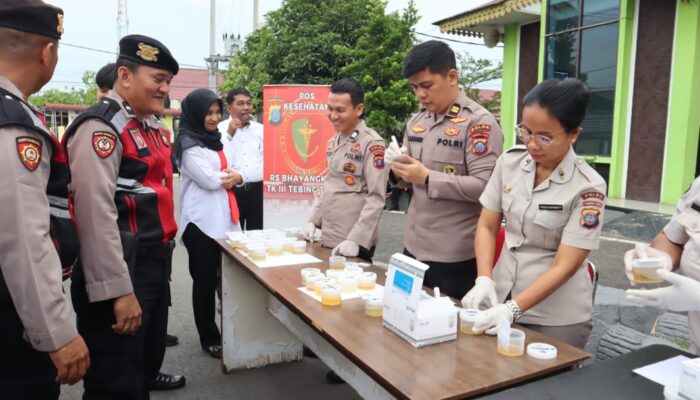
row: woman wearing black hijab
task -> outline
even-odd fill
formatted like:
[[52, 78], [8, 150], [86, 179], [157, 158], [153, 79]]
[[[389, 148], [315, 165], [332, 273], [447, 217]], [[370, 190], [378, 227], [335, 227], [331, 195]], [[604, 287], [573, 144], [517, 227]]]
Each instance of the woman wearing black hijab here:
[[192, 298], [195, 322], [200, 338], [202, 349], [213, 357], [221, 358], [221, 334], [215, 322], [215, 292], [217, 284], [217, 270], [221, 263], [221, 253], [216, 240], [224, 238], [226, 232], [239, 231], [237, 204], [231, 187], [242, 181], [241, 175], [232, 170], [233, 160], [226, 160], [217, 125], [221, 120], [223, 103], [214, 93], [207, 89], [197, 89], [189, 94], [182, 102], [182, 113], [178, 135], [176, 140], [174, 160], [180, 172], [182, 181], [180, 196], [181, 217], [179, 226], [181, 238], [188, 252], [190, 273], [193, 280]]

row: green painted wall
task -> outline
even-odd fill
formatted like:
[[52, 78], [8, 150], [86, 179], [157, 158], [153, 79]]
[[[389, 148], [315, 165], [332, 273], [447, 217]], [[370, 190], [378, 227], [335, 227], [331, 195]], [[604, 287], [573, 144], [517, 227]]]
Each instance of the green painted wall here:
[[544, 78], [545, 60], [546, 33], [547, 27], [547, 16], [548, 0], [541, 0], [540, 33], [539, 56], [538, 74], [537, 80], [539, 84]]
[[500, 121], [504, 137], [504, 149], [508, 149], [515, 144], [514, 131], [517, 115], [517, 94], [518, 58], [519, 38], [520, 26], [516, 24], [506, 25], [504, 36], [503, 67], [501, 102], [501, 112]]
[[695, 168], [698, 149], [698, 134], [700, 130], [700, 2], [696, 1], [687, 2], [678, 0], [674, 42], [669, 103], [669, 110], [665, 158], [664, 174], [662, 182], [661, 203], [674, 204], [689, 186], [695, 177]]
[[631, 76], [632, 68], [632, 57], [634, 50], [633, 32], [634, 24], [635, 0], [622, 0], [620, 6], [620, 18], [615, 97], [615, 102], [613, 112], [613, 123], [608, 190], [608, 197], [623, 197], [623, 180], [625, 168], [625, 148], [626, 138], [629, 131], [629, 95], [630, 86], [634, 83]]

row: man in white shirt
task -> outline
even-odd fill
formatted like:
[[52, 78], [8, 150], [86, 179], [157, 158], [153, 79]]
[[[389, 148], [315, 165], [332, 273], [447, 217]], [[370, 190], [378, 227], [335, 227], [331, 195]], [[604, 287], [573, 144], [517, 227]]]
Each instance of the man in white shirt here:
[[234, 188], [240, 215], [240, 225], [242, 230], [254, 230], [263, 228], [263, 197], [262, 192], [263, 170], [263, 125], [253, 120], [253, 110], [250, 93], [244, 88], [234, 88], [226, 96], [227, 109], [231, 117], [219, 123], [218, 128], [222, 135], [222, 140], [227, 158], [231, 160], [232, 169], [239, 172], [243, 178], [243, 182]]

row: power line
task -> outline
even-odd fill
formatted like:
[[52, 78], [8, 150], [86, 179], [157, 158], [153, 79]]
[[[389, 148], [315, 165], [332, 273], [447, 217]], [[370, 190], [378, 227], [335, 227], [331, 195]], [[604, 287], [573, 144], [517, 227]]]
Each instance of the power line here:
[[[457, 39], [446, 38], [439, 36], [413, 31], [413, 33], [423, 36], [429, 37], [441, 40], [453, 42], [463, 44], [482, 46], [486, 47], [487, 46], [483, 43], [466, 41], [455, 40]], [[503, 45], [498, 45], [494, 47], [498, 47], [502, 49]]]
[[[104, 50], [73, 44], [68, 43], [64, 42], [61, 42], [61, 45], [64, 46], [72, 47], [90, 51], [98, 52], [112, 55], [116, 56], [119, 55], [115, 52]], [[179, 64], [182, 66], [195, 68], [202, 69], [206, 69], [206, 67], [197, 65], [183, 64]]]

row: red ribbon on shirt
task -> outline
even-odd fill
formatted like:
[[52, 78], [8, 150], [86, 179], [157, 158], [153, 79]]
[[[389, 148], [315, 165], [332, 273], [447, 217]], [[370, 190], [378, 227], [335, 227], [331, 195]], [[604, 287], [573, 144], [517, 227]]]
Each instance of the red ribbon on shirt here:
[[[232, 221], [237, 224], [239, 220], [239, 210], [236, 198], [232, 188], [226, 190], [228, 198], [229, 205], [231, 217]], [[226, 157], [222, 149], [216, 152], [219, 157], [221, 165], [221, 171], [227, 169], [227, 162]]]

